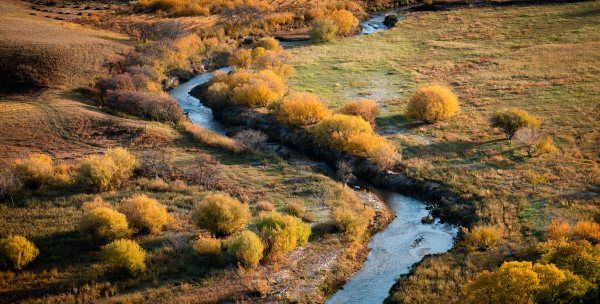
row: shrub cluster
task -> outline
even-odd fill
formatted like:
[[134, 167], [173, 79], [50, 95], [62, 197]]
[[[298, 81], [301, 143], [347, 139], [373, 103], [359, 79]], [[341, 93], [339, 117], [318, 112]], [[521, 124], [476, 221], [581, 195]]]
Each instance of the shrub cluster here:
[[342, 36], [346, 36], [354, 33], [358, 27], [360, 21], [350, 11], [343, 9], [337, 9], [328, 14], [318, 14], [309, 33], [313, 41], [318, 42], [328, 42], [334, 40], [338, 35]]
[[199, 203], [195, 206], [192, 217], [194, 221], [199, 228], [205, 229], [211, 232], [217, 236], [226, 236], [244, 230], [250, 219], [250, 214], [249, 207], [236, 199], [224, 193], [216, 193], [207, 196]]
[[586, 292], [594, 287], [591, 283], [567, 270], [560, 269], [552, 264], [533, 264], [529, 262], [504, 262], [499, 269], [493, 272], [485, 272], [464, 288], [461, 302], [467, 303], [554, 303], [558, 299], [564, 303], [575, 303], [581, 301]]
[[400, 154], [394, 145], [381, 136], [375, 134], [370, 124], [360, 117], [351, 115], [339, 114], [335, 114], [324, 119], [312, 128], [312, 133], [316, 142], [320, 145], [342, 150], [346, 152], [369, 158], [383, 169], [391, 169], [400, 159]]
[[293, 93], [293, 94], [286, 96], [281, 103], [277, 104], [274, 108], [273, 113], [277, 120], [282, 123], [293, 126], [305, 126], [315, 124], [327, 117], [331, 115], [331, 113], [327, 108], [322, 99], [316, 95], [308, 93]]
[[276, 212], [262, 213], [254, 224], [265, 245], [268, 255], [273, 256], [290, 251], [296, 247], [306, 243], [311, 233], [311, 229], [309, 225], [303, 222], [299, 218], [289, 215], [282, 215]]
[[320, 43], [330, 42], [336, 39], [337, 35], [338, 35], [339, 29], [335, 22], [329, 19], [319, 19], [314, 22], [309, 32], [310, 37], [312, 41]]
[[117, 90], [109, 93], [106, 99], [102, 104], [107, 107], [113, 110], [152, 120], [177, 123], [184, 117], [183, 112], [176, 101], [167, 95], [162, 94], [138, 91]]
[[137, 195], [123, 202], [120, 209], [125, 215], [129, 224], [135, 228], [142, 232], [157, 233], [161, 231], [163, 227], [169, 222], [169, 216], [165, 207], [156, 200], [144, 195]]
[[233, 138], [244, 150], [250, 151], [254, 151], [259, 149], [261, 145], [268, 141], [268, 136], [264, 133], [260, 131], [248, 129], [249, 130], [243, 130], [236, 133]]
[[348, 241], [360, 241], [365, 235], [367, 231], [369, 223], [373, 220], [375, 213], [373, 209], [362, 202], [353, 190], [347, 187], [340, 187], [335, 190], [335, 195], [327, 202], [332, 210], [332, 219], [334, 224], [340, 232], [342, 232]]
[[117, 269], [126, 271], [131, 274], [136, 275], [146, 270], [146, 252], [141, 247], [141, 246], [134, 241], [125, 239], [118, 239], [102, 247], [102, 260], [108, 265]]
[[459, 107], [457, 96], [447, 87], [439, 85], [428, 85], [418, 89], [416, 93], [411, 96], [407, 107], [406, 114], [409, 118], [420, 120], [430, 123], [434, 123], [448, 118], [455, 114]]
[[0, 239], [0, 265], [9, 268], [11, 267], [19, 270], [32, 261], [39, 255], [39, 251], [33, 243], [21, 236], [10, 236], [5, 238]]
[[83, 184], [92, 189], [98, 191], [102, 191], [118, 189], [132, 176], [133, 172], [137, 165], [137, 158], [124, 148], [114, 148], [108, 150], [103, 156], [91, 156], [80, 162], [78, 169], [78, 178]]
[[217, 107], [227, 105], [230, 100], [239, 105], [251, 108], [264, 107], [282, 98], [286, 92], [286, 87], [282, 78], [274, 72], [270, 70], [264, 70], [257, 72], [242, 70], [238, 70], [229, 75], [216, 75], [213, 80], [207, 91], [208, 101], [211, 105]]
[[79, 224], [79, 230], [83, 236], [92, 239], [99, 241], [110, 241], [126, 237], [130, 235], [130, 231], [126, 216], [119, 212], [108, 207], [98, 207], [89, 211], [84, 215]]

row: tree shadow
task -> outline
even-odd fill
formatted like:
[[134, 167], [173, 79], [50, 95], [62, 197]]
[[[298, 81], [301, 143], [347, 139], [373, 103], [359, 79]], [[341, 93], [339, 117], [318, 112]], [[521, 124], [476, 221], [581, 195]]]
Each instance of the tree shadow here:
[[382, 117], [377, 117], [376, 121], [378, 128], [384, 128], [392, 126], [399, 128], [399, 129], [410, 130], [422, 127], [428, 125], [428, 123], [420, 121], [412, 120], [407, 117], [403, 114], [398, 114]]

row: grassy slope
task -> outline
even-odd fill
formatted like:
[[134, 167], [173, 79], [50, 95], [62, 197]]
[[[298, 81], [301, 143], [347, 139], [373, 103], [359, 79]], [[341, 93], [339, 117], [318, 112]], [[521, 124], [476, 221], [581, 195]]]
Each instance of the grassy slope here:
[[[379, 34], [338, 41], [327, 45], [299, 47], [294, 50], [297, 73], [292, 81], [296, 90], [311, 91], [327, 97], [335, 108], [349, 99], [372, 98], [379, 103], [382, 111], [378, 120], [378, 131], [402, 146], [408, 173], [418, 177], [438, 179], [448, 183], [463, 193], [464, 197], [476, 201], [477, 211], [484, 223], [493, 223], [504, 229], [505, 241], [498, 251], [464, 253], [457, 249], [451, 253], [428, 259], [395, 289], [392, 299], [407, 303], [456, 302], [460, 286], [477, 272], [498, 265], [510, 252], [517, 253], [529, 243], [528, 239], [538, 237], [552, 218], [570, 221], [598, 218], [600, 203], [600, 166], [600, 104], [600, 3], [596, 1], [582, 3], [462, 9], [454, 11], [413, 13], [404, 15], [395, 29]], [[552, 136], [560, 150], [558, 154], [529, 159], [523, 150], [505, 140], [500, 133], [489, 126], [489, 118], [495, 111], [505, 107], [521, 107], [544, 119], [542, 131]], [[461, 113], [448, 121], [432, 125], [423, 125], [407, 120], [403, 114], [407, 98], [418, 86], [432, 82], [449, 84], [461, 100]], [[548, 175], [549, 180], [534, 189], [526, 177], [530, 172]]]

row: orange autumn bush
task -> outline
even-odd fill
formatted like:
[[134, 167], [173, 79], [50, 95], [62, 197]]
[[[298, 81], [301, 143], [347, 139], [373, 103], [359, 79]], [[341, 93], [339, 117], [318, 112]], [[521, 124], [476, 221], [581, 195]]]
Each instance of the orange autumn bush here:
[[428, 123], [434, 123], [448, 118], [454, 115], [457, 111], [459, 107], [457, 96], [447, 87], [439, 85], [428, 85], [418, 89], [416, 93], [410, 97], [406, 112], [406, 115], [410, 118], [424, 121]]
[[295, 93], [288, 96], [274, 109], [274, 114], [278, 121], [285, 124], [295, 126], [304, 126], [314, 124], [331, 115], [331, 112], [329, 111], [320, 97], [316, 95], [308, 93]]
[[377, 115], [378, 111], [377, 106], [374, 101], [367, 99], [363, 99], [361, 100], [348, 102], [340, 109], [340, 113], [348, 115], [352, 115], [359, 116], [370, 123], [374, 126], [375, 124], [375, 119]]

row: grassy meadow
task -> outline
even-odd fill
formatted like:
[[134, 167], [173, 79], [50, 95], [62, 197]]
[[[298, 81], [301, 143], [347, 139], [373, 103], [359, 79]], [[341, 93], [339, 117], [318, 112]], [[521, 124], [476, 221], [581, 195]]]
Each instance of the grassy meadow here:
[[[376, 101], [380, 108], [377, 130], [402, 148], [404, 171], [414, 177], [443, 181], [457, 189], [464, 198], [475, 202], [480, 223], [500, 226], [504, 240], [499, 248], [490, 252], [466, 252], [456, 249], [450, 253], [428, 258], [413, 270], [413, 274], [400, 281], [391, 293], [390, 301], [401, 303], [444, 303], [457, 301], [463, 286], [483, 269], [492, 269], [513, 253], [525, 258], [552, 219], [560, 221], [598, 220], [600, 201], [598, 186], [600, 182], [600, 76], [598, 50], [600, 46], [600, 2], [467, 8], [448, 11], [404, 13], [394, 29], [377, 34], [342, 40], [323, 45], [300, 46], [293, 49], [296, 74], [291, 81], [295, 90], [312, 92], [324, 96], [335, 109], [350, 100], [367, 98]], [[502, 133], [490, 127], [490, 118], [494, 112], [507, 107], [519, 107], [542, 119], [541, 132], [551, 136], [559, 149], [557, 154], [530, 158], [517, 143], [506, 140]], [[403, 114], [409, 97], [418, 87], [432, 83], [447, 84], [459, 97], [460, 109], [458, 114], [446, 121], [427, 126], [410, 120]]]

